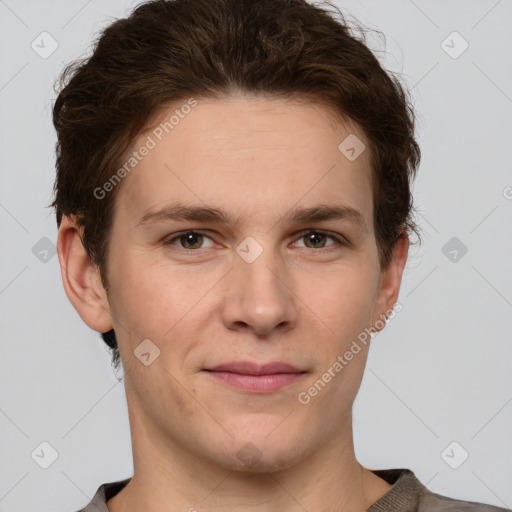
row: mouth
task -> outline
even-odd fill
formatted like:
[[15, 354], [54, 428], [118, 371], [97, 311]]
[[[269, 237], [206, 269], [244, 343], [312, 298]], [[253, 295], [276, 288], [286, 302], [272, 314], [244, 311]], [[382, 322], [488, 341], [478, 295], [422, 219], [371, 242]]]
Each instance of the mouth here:
[[275, 391], [296, 382], [304, 377], [308, 372], [283, 362], [274, 362], [260, 365], [246, 361], [239, 361], [219, 365], [205, 370], [213, 378], [237, 389], [249, 392], [256, 392], [258, 393]]

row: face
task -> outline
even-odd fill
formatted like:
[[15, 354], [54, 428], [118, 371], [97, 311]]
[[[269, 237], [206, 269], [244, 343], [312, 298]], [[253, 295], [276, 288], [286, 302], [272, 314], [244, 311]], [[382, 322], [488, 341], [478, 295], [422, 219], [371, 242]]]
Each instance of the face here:
[[[108, 318], [115, 329], [122, 357], [133, 436], [144, 434], [163, 449], [175, 448], [226, 468], [260, 470], [290, 467], [308, 455], [340, 440], [350, 431], [351, 408], [362, 378], [369, 344], [360, 336], [396, 303], [404, 257], [381, 273], [374, 233], [372, 183], [368, 149], [353, 161], [337, 148], [351, 134], [368, 146], [368, 140], [357, 127], [334, 122], [327, 108], [304, 103], [234, 95], [220, 100], [201, 100], [167, 132], [157, 129], [180, 105], [162, 113], [149, 130], [141, 134], [126, 156], [144, 146], [153, 146], [122, 181], [116, 203], [108, 260]], [[94, 319], [87, 322], [99, 331]]]

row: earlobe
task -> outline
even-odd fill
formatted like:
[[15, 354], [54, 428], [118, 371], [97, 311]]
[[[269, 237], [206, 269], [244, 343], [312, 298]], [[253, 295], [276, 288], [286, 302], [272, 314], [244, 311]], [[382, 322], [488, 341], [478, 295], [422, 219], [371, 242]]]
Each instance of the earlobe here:
[[385, 324], [383, 318], [389, 316], [398, 299], [402, 278], [403, 272], [407, 259], [409, 244], [409, 238], [405, 232], [398, 240], [393, 250], [392, 260], [387, 268], [381, 273], [377, 298], [372, 321], [372, 330], [376, 332], [381, 331]]
[[108, 331], [113, 328], [108, 300], [100, 278], [99, 270], [92, 262], [85, 250], [81, 241], [82, 227], [77, 224], [73, 217], [63, 217], [59, 229], [57, 244], [57, 249], [61, 270], [61, 274], [65, 291], [70, 301], [84, 322], [95, 331], [102, 332]]

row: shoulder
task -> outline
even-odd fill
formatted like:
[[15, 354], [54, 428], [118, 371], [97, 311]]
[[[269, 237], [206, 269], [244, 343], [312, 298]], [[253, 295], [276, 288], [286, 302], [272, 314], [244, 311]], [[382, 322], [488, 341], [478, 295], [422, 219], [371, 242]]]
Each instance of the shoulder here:
[[370, 507], [366, 512], [512, 512], [512, 510], [482, 503], [461, 500], [438, 494], [431, 491], [419, 480], [411, 470], [402, 468], [401, 469], [371, 470], [378, 476], [391, 484], [391, 488]]
[[452, 498], [434, 493], [425, 488], [424, 492], [420, 494], [418, 512], [491, 512], [510, 512], [510, 509], [501, 508], [499, 507], [477, 502], [465, 501]]
[[112, 482], [105, 483], [99, 486], [94, 496], [87, 506], [76, 512], [110, 512], [106, 504], [108, 500], [117, 494], [128, 484], [132, 477], [123, 480], [119, 480]]

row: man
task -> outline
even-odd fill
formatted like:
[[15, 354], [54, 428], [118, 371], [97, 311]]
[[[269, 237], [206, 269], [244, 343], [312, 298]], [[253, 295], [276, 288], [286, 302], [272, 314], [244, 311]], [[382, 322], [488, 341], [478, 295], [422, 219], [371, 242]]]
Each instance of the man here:
[[415, 232], [410, 185], [421, 155], [414, 137], [414, 118], [403, 87], [382, 68], [366, 46], [352, 35], [341, 18], [301, 0], [177, 0], [147, 2], [105, 30], [88, 62], [67, 68], [54, 109], [54, 123], [58, 133], [56, 197], [59, 257], [66, 294], [86, 324], [102, 334], [123, 366], [134, 457], [133, 478], [104, 484], [84, 511], [293, 511], [297, 510], [362, 511], [505, 510], [432, 494], [408, 469], [371, 470], [358, 463], [354, 451], [351, 409], [363, 376], [371, 333], [382, 329], [395, 310], [411, 232]]

